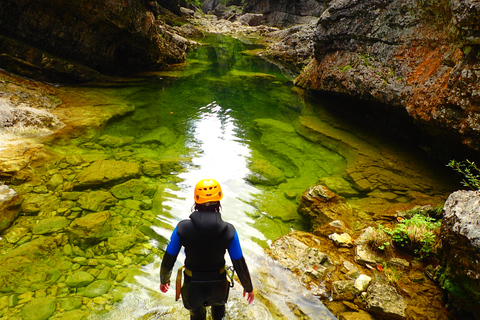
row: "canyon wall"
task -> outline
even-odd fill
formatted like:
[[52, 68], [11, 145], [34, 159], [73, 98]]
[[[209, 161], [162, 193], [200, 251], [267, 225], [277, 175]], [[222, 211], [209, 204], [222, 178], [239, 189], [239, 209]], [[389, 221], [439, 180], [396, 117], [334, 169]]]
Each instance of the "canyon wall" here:
[[148, 2], [140, 0], [5, 0], [0, 2], [0, 67], [30, 77], [45, 81], [64, 80], [82, 80], [101, 79], [102, 74], [116, 75], [148, 70], [160, 69], [169, 64], [184, 61], [187, 47], [186, 42], [173, 34], [159, 17], [163, 9], [156, 1]]
[[385, 113], [405, 113], [414, 120], [425, 136], [430, 137], [440, 149], [470, 153], [474, 157], [480, 155], [480, 38], [480, 2], [467, 0], [391, 0], [332, 0], [327, 3], [316, 27], [314, 39], [314, 57], [296, 80], [297, 85], [316, 91], [339, 94], [382, 106]]

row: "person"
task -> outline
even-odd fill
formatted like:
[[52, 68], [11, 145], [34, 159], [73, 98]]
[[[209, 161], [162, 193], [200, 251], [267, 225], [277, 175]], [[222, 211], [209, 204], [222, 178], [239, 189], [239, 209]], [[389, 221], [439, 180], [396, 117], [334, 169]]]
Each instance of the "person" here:
[[[234, 269], [244, 289], [243, 296], [247, 295], [248, 304], [254, 301], [254, 293], [250, 275], [240, 244], [238, 235], [233, 225], [222, 220], [220, 201], [223, 197], [221, 186], [215, 179], [205, 179], [198, 182], [194, 189], [195, 210], [188, 219], [180, 221], [174, 230], [161, 263], [160, 272], [160, 290], [164, 293], [168, 291], [173, 267], [182, 246], [185, 250], [184, 281], [181, 292], [184, 307], [190, 311], [190, 320], [206, 320], [206, 307], [210, 305], [213, 320], [222, 319], [225, 314], [225, 304], [228, 299], [230, 284], [227, 278], [227, 273], [225, 265], [225, 256], [227, 249], [232, 261]], [[179, 285], [177, 276], [177, 291]]]

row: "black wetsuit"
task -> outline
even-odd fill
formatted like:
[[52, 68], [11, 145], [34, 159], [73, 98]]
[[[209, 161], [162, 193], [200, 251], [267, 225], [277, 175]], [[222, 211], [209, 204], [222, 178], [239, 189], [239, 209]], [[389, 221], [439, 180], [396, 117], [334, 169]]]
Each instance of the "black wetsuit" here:
[[191, 319], [205, 319], [205, 306], [212, 306], [212, 314], [215, 319], [223, 319], [229, 288], [225, 270], [225, 252], [228, 251], [236, 272], [245, 291], [249, 292], [253, 290], [251, 279], [240, 245], [237, 233], [233, 225], [223, 221], [219, 212], [203, 212], [195, 211], [190, 215], [190, 219], [179, 222], [172, 235], [161, 264], [160, 276], [161, 284], [170, 282], [171, 272], [181, 247], [185, 247], [185, 281], [182, 290], [182, 297], [184, 305], [191, 313]]

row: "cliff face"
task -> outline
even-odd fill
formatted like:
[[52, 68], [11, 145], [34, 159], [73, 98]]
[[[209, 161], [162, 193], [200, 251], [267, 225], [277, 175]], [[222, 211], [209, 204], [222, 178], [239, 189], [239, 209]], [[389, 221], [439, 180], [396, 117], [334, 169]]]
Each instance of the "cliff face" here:
[[293, 1], [289, 0], [246, 0], [246, 3], [244, 7], [244, 12], [252, 12], [262, 14], [264, 15], [264, 19], [261, 23], [272, 26], [287, 26], [297, 24], [309, 23], [312, 19], [312, 18], [319, 17], [325, 8], [323, 0], [297, 0]]
[[0, 67], [12, 70], [44, 80], [61, 75], [67, 78], [89, 79], [98, 76], [97, 72], [108, 74], [121, 74], [161, 68], [168, 64], [182, 61], [185, 57], [186, 46], [174, 36], [156, 16], [159, 6], [155, 1], [148, 4], [142, 0], [80, 0], [76, 1], [64, 0], [6, 0], [0, 2]]
[[320, 17], [315, 33], [315, 57], [296, 80], [297, 84], [306, 88], [324, 92], [339, 93], [382, 105], [388, 109], [406, 111], [428, 136], [435, 138], [440, 146], [462, 145], [477, 155], [480, 149], [480, 2], [467, 0], [391, 0], [331, 0]]

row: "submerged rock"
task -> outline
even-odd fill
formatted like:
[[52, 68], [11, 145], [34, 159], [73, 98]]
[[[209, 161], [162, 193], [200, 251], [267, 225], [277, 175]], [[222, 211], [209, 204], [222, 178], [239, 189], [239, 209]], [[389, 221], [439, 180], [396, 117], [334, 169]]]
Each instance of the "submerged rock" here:
[[50, 297], [46, 298], [40, 298], [36, 299], [29, 303], [23, 308], [21, 313], [24, 319], [35, 320], [46, 320], [52, 316], [56, 309], [56, 299]]
[[79, 189], [83, 189], [116, 183], [138, 177], [140, 174], [140, 166], [136, 163], [132, 163], [123, 161], [105, 160], [98, 160], [85, 169], [76, 177], [75, 188]]
[[326, 224], [335, 220], [346, 219], [352, 216], [353, 211], [344, 198], [337, 195], [324, 186], [319, 185], [306, 190], [302, 197], [298, 210], [299, 214], [308, 218], [313, 229], [321, 227]]
[[96, 244], [103, 240], [105, 240], [111, 235], [112, 227], [110, 222], [111, 214], [109, 211], [90, 213], [83, 217], [75, 219], [71, 224], [67, 230], [70, 235], [71, 242], [83, 248]]

